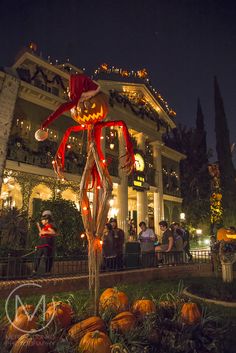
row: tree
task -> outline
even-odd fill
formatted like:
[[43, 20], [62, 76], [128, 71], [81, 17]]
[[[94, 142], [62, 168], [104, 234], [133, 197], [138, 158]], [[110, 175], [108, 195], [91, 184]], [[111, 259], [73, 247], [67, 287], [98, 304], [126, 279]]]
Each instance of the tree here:
[[232, 160], [232, 156], [230, 146], [230, 139], [229, 132], [226, 115], [225, 114], [224, 104], [219, 87], [219, 85], [216, 76], [214, 79], [214, 92], [215, 114], [215, 122], [216, 144], [216, 150], [218, 159], [220, 175], [220, 181], [222, 193], [222, 202], [224, 213], [223, 217], [225, 225], [230, 225], [234, 224], [236, 220], [235, 214], [236, 208], [235, 204], [236, 194], [236, 184], [235, 180], [236, 174], [233, 164]]
[[197, 197], [201, 200], [209, 200], [210, 196], [210, 176], [208, 170], [208, 163], [209, 165], [207, 146], [206, 137], [206, 133], [204, 123], [204, 117], [199, 97], [197, 103], [197, 108], [196, 127], [194, 133], [194, 155], [195, 167], [197, 190]]
[[180, 170], [181, 192], [183, 199], [183, 209], [185, 212], [189, 223], [193, 226], [198, 226], [200, 222], [209, 224], [210, 217], [209, 216], [210, 200], [209, 202], [210, 194], [210, 180], [208, 172], [208, 157], [206, 139], [206, 134], [204, 124], [204, 118], [200, 102], [198, 98], [197, 109], [196, 128], [187, 128], [180, 125], [164, 138], [165, 143], [169, 146], [177, 150], [186, 155], [186, 158], [180, 162]]
[[84, 240], [82, 240], [80, 236], [84, 231], [81, 215], [75, 205], [72, 201], [64, 200], [60, 198], [55, 199], [42, 201], [39, 208], [36, 212], [32, 221], [31, 234], [32, 232], [31, 239], [34, 246], [37, 242], [37, 238], [38, 230], [37, 232], [36, 222], [39, 221], [43, 211], [50, 210], [52, 213], [56, 228], [59, 235], [56, 239], [57, 241], [56, 250], [57, 254], [64, 255], [69, 255], [78, 254], [83, 251], [83, 246]]
[[28, 226], [27, 217], [26, 213], [19, 210], [15, 208], [7, 208], [1, 210], [0, 215], [0, 227], [1, 241], [1, 245], [7, 246], [10, 249], [15, 249], [24, 248], [26, 244], [26, 241], [28, 229], [27, 226]]

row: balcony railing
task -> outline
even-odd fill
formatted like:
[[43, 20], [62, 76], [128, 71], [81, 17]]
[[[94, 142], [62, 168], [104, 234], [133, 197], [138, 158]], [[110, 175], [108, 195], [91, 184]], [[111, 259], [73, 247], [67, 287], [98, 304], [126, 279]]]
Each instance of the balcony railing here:
[[[47, 168], [52, 169], [52, 162], [56, 153], [56, 149], [53, 145], [51, 150], [37, 151], [21, 148], [23, 147], [17, 147], [15, 143], [14, 145], [9, 144], [8, 148], [7, 159], [32, 165], [43, 168]], [[71, 151], [65, 155], [65, 161], [65, 169], [64, 167], [65, 172], [80, 175], [82, 175], [84, 167], [86, 162], [86, 158], [85, 154], [82, 155]], [[111, 176], [118, 177], [119, 170], [118, 169], [118, 160], [114, 160], [108, 164], [108, 169]]]

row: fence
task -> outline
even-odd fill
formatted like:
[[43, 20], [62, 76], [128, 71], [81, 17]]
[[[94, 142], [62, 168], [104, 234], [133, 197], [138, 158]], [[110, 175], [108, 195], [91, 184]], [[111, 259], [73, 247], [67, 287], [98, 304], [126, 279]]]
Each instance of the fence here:
[[[188, 265], [189, 263], [186, 256], [183, 252], [168, 252], [170, 253], [163, 252], [153, 253], [155, 252], [145, 253], [136, 252], [134, 253], [125, 253], [125, 254], [115, 258], [108, 258], [104, 259], [101, 265], [101, 272], [117, 271], [166, 266]], [[36, 277], [49, 277], [75, 275], [88, 275], [88, 260], [87, 255], [81, 255], [76, 257], [56, 257], [53, 259], [49, 259], [49, 262], [53, 260], [53, 264], [50, 273], [45, 273], [45, 269], [46, 259], [42, 258]], [[4, 258], [0, 258], [0, 280], [26, 279], [31, 277], [34, 269], [34, 259], [25, 257], [17, 257], [9, 256]], [[200, 251], [191, 251], [192, 257], [191, 263], [210, 263], [211, 259], [210, 252], [205, 250], [204, 251], [198, 250]]]

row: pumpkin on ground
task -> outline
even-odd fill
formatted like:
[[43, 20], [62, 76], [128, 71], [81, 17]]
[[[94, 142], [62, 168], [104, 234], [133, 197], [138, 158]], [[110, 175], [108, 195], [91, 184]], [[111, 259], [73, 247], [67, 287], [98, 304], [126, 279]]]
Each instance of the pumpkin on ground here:
[[151, 314], [156, 312], [156, 308], [155, 304], [152, 300], [146, 299], [139, 299], [141, 300], [136, 300], [133, 304], [131, 309], [132, 313], [136, 315], [138, 317], [144, 318], [146, 315]]
[[74, 314], [71, 305], [58, 301], [60, 302], [53, 302], [48, 304], [47, 306], [47, 310], [45, 314], [45, 318], [47, 322], [53, 321], [58, 327], [59, 328], [67, 328], [71, 323]]
[[77, 323], [70, 328], [68, 332], [68, 336], [75, 344], [79, 344], [79, 343], [83, 336], [89, 332], [90, 332], [98, 331], [106, 333], [106, 329], [104, 321], [99, 317], [94, 316]]
[[78, 352], [85, 353], [111, 353], [111, 346], [112, 344], [109, 338], [105, 333], [99, 331], [95, 331], [93, 332], [89, 332], [82, 338], [78, 347]]
[[136, 323], [136, 319], [134, 315], [130, 312], [129, 311], [125, 311], [125, 312], [120, 313], [113, 318], [110, 323], [110, 327], [112, 330], [116, 330], [121, 332], [124, 334], [126, 333], [135, 327]]
[[38, 321], [37, 317], [33, 316], [35, 317], [29, 318], [27, 315], [21, 314], [17, 316], [16, 316], [14, 320], [10, 325], [7, 331], [6, 338], [9, 342], [14, 342], [20, 338], [20, 337], [26, 333], [31, 331], [37, 329], [38, 325]]
[[29, 333], [31, 334], [25, 334], [20, 337], [16, 342], [13, 347], [11, 351], [11, 353], [47, 353], [49, 352], [49, 348], [43, 336], [37, 334], [33, 334]]
[[184, 304], [183, 305], [181, 311], [181, 318], [183, 322], [189, 325], [191, 325], [195, 324], [200, 321], [201, 317], [201, 314], [198, 307], [196, 303], [189, 302]]
[[116, 288], [108, 288], [108, 289], [104, 291], [100, 297], [99, 303], [99, 307], [100, 311], [111, 310], [117, 313], [119, 313], [128, 310], [129, 305], [128, 302], [128, 298], [126, 294], [124, 292], [120, 291]]
[[16, 312], [16, 316], [23, 314], [29, 313], [28, 314], [30, 315], [34, 313], [35, 307], [35, 306], [31, 304], [27, 304], [25, 305], [19, 306]]
[[168, 318], [173, 318], [174, 314], [175, 315], [177, 308], [177, 307], [179, 303], [173, 301], [163, 300], [158, 303], [158, 314], [159, 312], [161, 316]]

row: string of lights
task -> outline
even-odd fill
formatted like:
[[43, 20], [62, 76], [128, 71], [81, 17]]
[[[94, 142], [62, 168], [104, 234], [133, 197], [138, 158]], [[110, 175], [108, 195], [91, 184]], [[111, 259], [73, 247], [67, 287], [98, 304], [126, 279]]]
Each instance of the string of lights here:
[[144, 68], [140, 70], [135, 71], [133, 70], [131, 71], [125, 70], [121, 68], [109, 67], [109, 65], [105, 63], [103, 63], [94, 71], [94, 75], [97, 76], [102, 73], [108, 74], [115, 74], [119, 75], [124, 78], [127, 78], [131, 77], [136, 78], [143, 80], [148, 87], [150, 91], [154, 94], [155, 98], [157, 99], [168, 114], [169, 116], [174, 117], [176, 116], [176, 112], [173, 109], [169, 107], [168, 103], [162, 96], [159, 91], [156, 90], [152, 85], [146, 69]]

